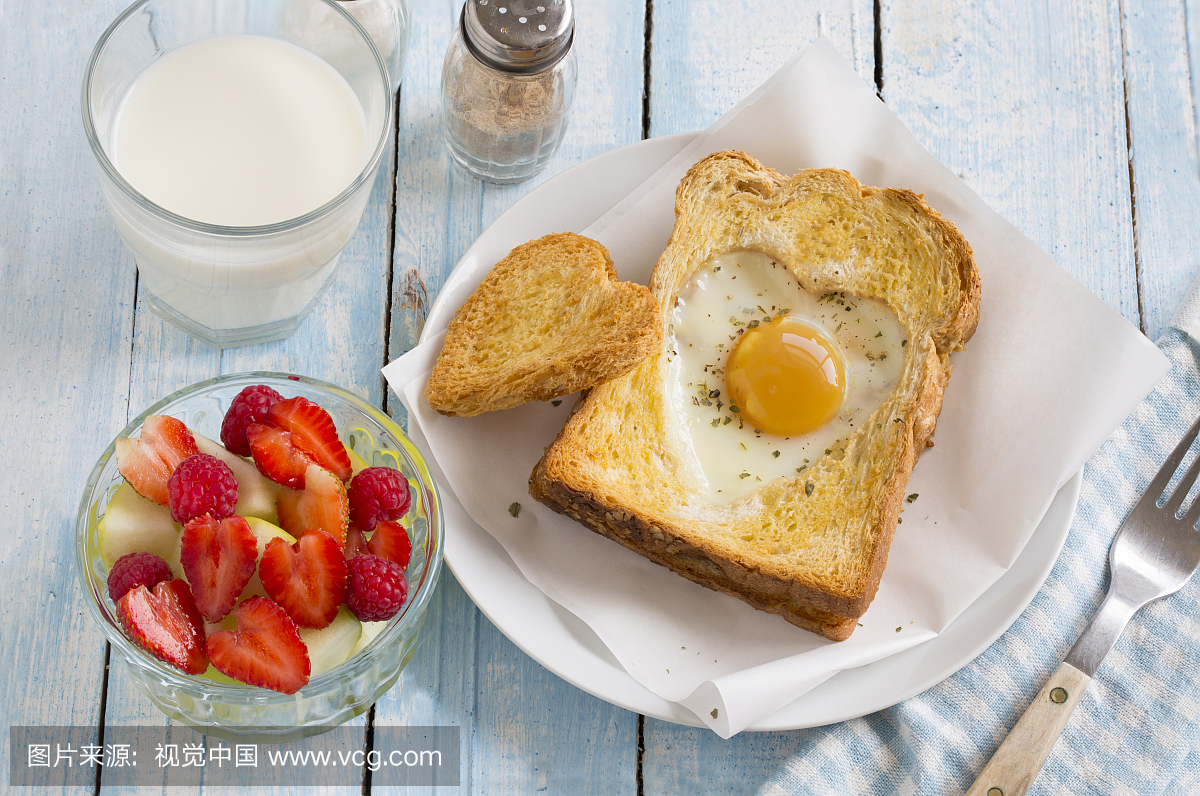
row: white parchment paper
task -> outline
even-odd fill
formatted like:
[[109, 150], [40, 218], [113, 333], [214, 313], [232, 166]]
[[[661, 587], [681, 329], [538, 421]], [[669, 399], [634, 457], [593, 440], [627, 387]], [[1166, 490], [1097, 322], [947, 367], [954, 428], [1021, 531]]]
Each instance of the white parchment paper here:
[[[1060, 486], [1075, 473], [1168, 369], [1158, 349], [990, 208], [929, 153], [860, 79], [824, 38], [805, 50], [586, 231], [607, 246], [622, 278], [645, 283], [672, 230], [675, 186], [694, 162], [714, 151], [739, 148], [786, 175], [811, 166], [844, 168], [865, 184], [910, 188], [956, 225], [973, 246], [983, 286], [980, 326], [964, 352], [956, 353], [933, 448], [923, 454], [908, 488], [919, 496], [903, 513], [878, 595], [850, 640], [833, 644], [728, 597], [693, 584], [528, 499], [526, 481], [541, 452], [560, 430], [574, 398], [559, 405], [535, 404], [467, 419], [440, 417], [422, 398], [427, 376], [441, 347], [443, 330], [428, 329], [424, 342], [383, 370], [424, 435], [447, 483], [473, 520], [497, 538], [529, 581], [592, 627], [633, 678], [657, 695], [686, 707], [717, 733], [727, 738], [844, 669], [870, 663], [934, 637], [1012, 565]], [[523, 505], [517, 518], [506, 510], [514, 500]]]

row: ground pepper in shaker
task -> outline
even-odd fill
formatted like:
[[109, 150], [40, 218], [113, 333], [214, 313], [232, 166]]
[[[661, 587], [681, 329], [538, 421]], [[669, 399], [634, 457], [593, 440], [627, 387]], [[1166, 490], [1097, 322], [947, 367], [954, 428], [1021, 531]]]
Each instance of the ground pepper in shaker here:
[[447, 52], [442, 77], [442, 124], [445, 141], [456, 162], [475, 177], [494, 183], [516, 183], [529, 178], [544, 168], [560, 144], [567, 124], [576, 81], [576, 66], [572, 47], [575, 27], [572, 0], [466, 0]]

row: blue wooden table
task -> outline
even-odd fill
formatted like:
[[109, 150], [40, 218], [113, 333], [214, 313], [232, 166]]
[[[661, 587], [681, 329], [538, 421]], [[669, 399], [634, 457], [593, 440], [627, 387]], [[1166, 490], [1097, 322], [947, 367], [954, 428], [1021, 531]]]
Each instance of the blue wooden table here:
[[[189, 338], [147, 311], [133, 264], [104, 208], [77, 106], [84, 65], [95, 40], [124, 5], [123, 0], [35, 0], [0, 5], [0, 442], [0, 704], [5, 725], [158, 725], [166, 720], [109, 660], [105, 642], [85, 611], [73, 569], [72, 524], [83, 483], [103, 446], [141, 409], [178, 388], [217, 374], [257, 369], [292, 371], [341, 384], [394, 414], [401, 410], [378, 372], [415, 343], [429, 305], [461, 254], [500, 212], [548, 177], [597, 154], [647, 137], [703, 129], [761, 83], [805, 43], [824, 33], [936, 156], [1084, 284], [1153, 339], [1162, 331], [1200, 268], [1200, 171], [1197, 158], [1196, 101], [1200, 86], [1200, 3], [1187, 0], [968, 3], [936, 0], [577, 0], [579, 83], [570, 133], [546, 173], [518, 187], [484, 185], [455, 170], [441, 142], [437, 116], [441, 65], [459, 0], [413, 0], [414, 28], [393, 136], [363, 221], [332, 289], [295, 337], [281, 342], [217, 352]], [[461, 726], [463, 794], [716, 794], [772, 792], [771, 777], [790, 765], [805, 732], [743, 733], [730, 740], [614, 708], [560, 680], [517, 649], [479, 612], [448, 571], [433, 600], [421, 648], [400, 681], [359, 723], [366, 744], [367, 723]], [[8, 755], [0, 751], [0, 791], [8, 787]]]

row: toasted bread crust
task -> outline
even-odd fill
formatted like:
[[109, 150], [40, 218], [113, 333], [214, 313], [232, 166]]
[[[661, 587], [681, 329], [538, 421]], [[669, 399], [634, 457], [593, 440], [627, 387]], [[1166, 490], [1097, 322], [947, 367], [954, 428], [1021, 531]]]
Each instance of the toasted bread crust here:
[[623, 374], [660, 347], [663, 333], [655, 301], [645, 286], [620, 281], [606, 249], [597, 242], [570, 232], [546, 236], [517, 247], [494, 267], [454, 316], [426, 389], [426, 399], [441, 414], [463, 417], [567, 395]]
[[863, 187], [844, 171], [810, 170], [787, 179], [739, 152], [719, 152], [695, 164], [676, 191], [676, 227], [650, 282], [662, 316], [667, 318], [679, 289], [712, 255], [740, 249], [760, 249], [790, 267], [810, 293], [839, 291], [886, 300], [912, 335], [902, 383], [852, 438], [842, 459], [823, 457], [804, 477], [776, 479], [730, 506], [699, 505], [672, 463], [675, 455], [663, 431], [671, 410], [662, 394], [665, 356], [661, 350], [624, 376], [590, 391], [530, 476], [530, 492], [536, 499], [684, 576], [837, 641], [848, 637], [878, 589], [912, 469], [934, 432], [949, 371], [949, 353], [962, 347], [976, 329], [981, 285], [969, 246], [956, 229], [911, 191]]
[[740, 588], [731, 584], [731, 574], [743, 576], [733, 578], [734, 583], [747, 581], [746, 573], [729, 573], [728, 562], [712, 559], [710, 552], [671, 535], [667, 529], [650, 525], [641, 518], [626, 512], [611, 510], [595, 499], [566, 488], [544, 476], [544, 458], [531, 475], [529, 486], [531, 496], [559, 513], [570, 517], [594, 531], [699, 584], [743, 600], [761, 610], [780, 615], [790, 623], [834, 640], [844, 640], [853, 632], [855, 620], [783, 598], [774, 591], [756, 591], [748, 581]]

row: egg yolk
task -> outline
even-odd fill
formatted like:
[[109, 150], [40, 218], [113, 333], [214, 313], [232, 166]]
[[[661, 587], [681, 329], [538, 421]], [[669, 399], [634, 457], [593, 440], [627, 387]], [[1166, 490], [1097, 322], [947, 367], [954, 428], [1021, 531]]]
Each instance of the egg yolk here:
[[814, 430], [834, 417], [841, 405], [845, 394], [845, 374], [842, 359], [834, 352], [835, 343], [814, 328], [798, 320], [785, 316], [746, 331], [730, 356], [726, 368], [726, 385], [732, 404], [740, 410], [742, 417], [756, 428], [781, 436], [794, 436]]

